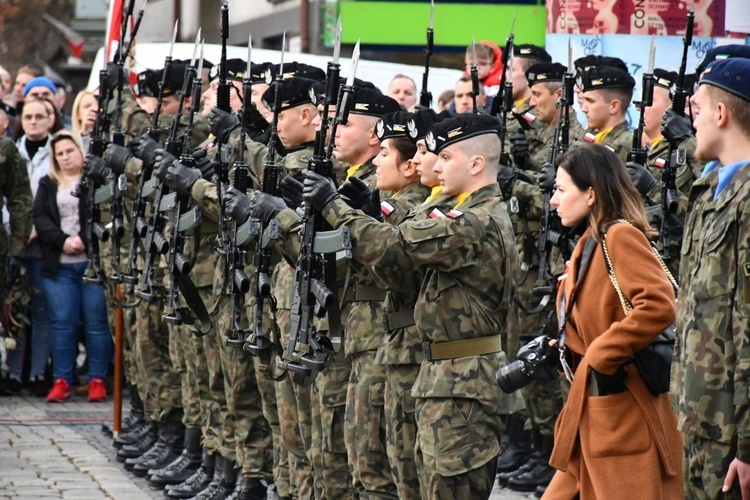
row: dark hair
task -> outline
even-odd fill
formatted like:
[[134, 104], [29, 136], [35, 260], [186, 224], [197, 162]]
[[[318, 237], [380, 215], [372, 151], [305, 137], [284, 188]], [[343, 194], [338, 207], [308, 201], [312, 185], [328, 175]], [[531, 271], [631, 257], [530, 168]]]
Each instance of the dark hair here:
[[589, 226], [596, 228], [595, 237], [601, 232], [605, 231], [610, 224], [620, 219], [630, 222], [647, 236], [655, 236], [657, 233], [649, 224], [642, 198], [634, 186], [623, 161], [607, 147], [597, 144], [573, 145], [566, 153], [558, 158], [556, 164], [568, 173], [576, 187], [581, 190], [593, 189], [595, 198], [589, 218]]
[[600, 90], [606, 102], [611, 102], [616, 99], [620, 102], [620, 108], [622, 115], [626, 114], [632, 100], [633, 90], [628, 88], [605, 88]]
[[[48, 134], [51, 135], [64, 128], [62, 119], [59, 112], [50, 99], [46, 98], [32, 98], [31, 100], [27, 100], [24, 102], [24, 106], [31, 103], [39, 103], [47, 109], [45, 103], [49, 103], [52, 107], [53, 111], [53, 115], [50, 117], [54, 120], [52, 130], [48, 131]], [[13, 132], [13, 138], [16, 140], [25, 134], [23, 127], [22, 121], [23, 107], [18, 117]]]
[[391, 146], [398, 154], [397, 161], [399, 164], [414, 157], [416, 153], [417, 149], [416, 143], [407, 137], [395, 137], [391, 139]]

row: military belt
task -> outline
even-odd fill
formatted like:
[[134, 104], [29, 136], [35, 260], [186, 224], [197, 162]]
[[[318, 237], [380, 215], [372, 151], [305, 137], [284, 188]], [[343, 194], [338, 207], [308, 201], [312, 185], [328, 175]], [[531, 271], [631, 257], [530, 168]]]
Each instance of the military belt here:
[[425, 340], [422, 345], [425, 360], [429, 361], [444, 360], [472, 356], [485, 355], [502, 351], [502, 343], [500, 335], [462, 340], [434, 343]]
[[391, 331], [415, 325], [414, 315], [413, 310], [404, 310], [385, 315], [384, 323], [387, 331]]
[[386, 291], [376, 286], [360, 285], [356, 285], [348, 291], [343, 301], [368, 302], [377, 301], [381, 302], [385, 299]]

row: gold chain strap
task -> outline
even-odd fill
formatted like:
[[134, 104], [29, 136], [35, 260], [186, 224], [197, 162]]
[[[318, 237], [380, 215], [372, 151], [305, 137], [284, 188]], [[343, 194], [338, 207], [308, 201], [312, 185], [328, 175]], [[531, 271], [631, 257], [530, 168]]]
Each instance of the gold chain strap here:
[[[626, 316], [632, 310], [632, 306], [623, 293], [616, 277], [606, 243], [606, 232], [602, 236], [602, 246], [605, 258], [608, 265], [610, 281], [611, 281], [618, 295], [623, 311]], [[675, 296], [679, 288], [677, 283], [671, 272], [666, 265], [655, 247], [651, 243], [651, 248], [662, 268], [665, 272], [675, 291]], [[623, 219], [620, 219], [616, 222], [621, 222], [634, 227], [632, 223]]]

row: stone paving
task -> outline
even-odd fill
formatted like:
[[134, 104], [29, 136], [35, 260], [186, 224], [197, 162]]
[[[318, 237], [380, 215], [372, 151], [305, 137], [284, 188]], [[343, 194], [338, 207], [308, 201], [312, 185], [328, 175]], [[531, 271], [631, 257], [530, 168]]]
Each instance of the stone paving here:
[[[59, 498], [69, 500], [93, 500], [106, 499], [125, 500], [164, 499], [163, 492], [151, 489], [145, 479], [136, 477], [128, 472], [115, 460], [115, 449], [111, 443], [111, 436], [103, 431], [103, 426], [110, 423], [113, 415], [113, 404], [111, 398], [105, 403], [87, 403], [85, 396], [76, 396], [64, 404], [48, 404], [44, 399], [31, 396], [0, 397], [0, 500], [15, 500]], [[490, 500], [523, 500], [535, 497], [496, 487]]]

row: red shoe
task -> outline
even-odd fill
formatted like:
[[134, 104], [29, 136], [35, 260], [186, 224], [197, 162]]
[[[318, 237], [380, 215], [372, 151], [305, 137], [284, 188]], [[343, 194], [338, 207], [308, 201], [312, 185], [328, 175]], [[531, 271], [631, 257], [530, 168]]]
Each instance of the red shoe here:
[[100, 402], [105, 401], [107, 396], [105, 384], [103, 380], [99, 378], [92, 378], [89, 383], [88, 394], [88, 402]]
[[70, 399], [72, 394], [71, 387], [68, 383], [64, 378], [59, 378], [55, 380], [52, 390], [48, 394], [46, 398], [47, 402], [57, 402], [61, 403], [65, 401]]

